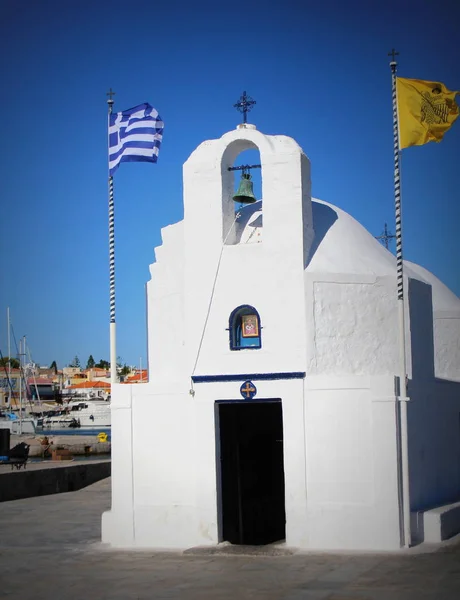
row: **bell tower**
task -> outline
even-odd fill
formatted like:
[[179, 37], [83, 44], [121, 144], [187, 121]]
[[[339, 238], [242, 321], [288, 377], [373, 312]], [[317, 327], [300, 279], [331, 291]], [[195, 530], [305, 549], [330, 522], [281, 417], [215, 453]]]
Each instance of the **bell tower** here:
[[[246, 122], [246, 110], [242, 123], [219, 139], [203, 142], [192, 154], [183, 166], [184, 196], [185, 297], [185, 342], [190, 370], [196, 362], [196, 355], [205, 353], [208, 342], [208, 332], [213, 319], [220, 323], [224, 317], [215, 315], [216, 307], [234, 297], [233, 304], [255, 304], [251, 300], [265, 294], [264, 303], [272, 298], [271, 308], [264, 312], [265, 316], [272, 309], [279, 319], [285, 307], [296, 304], [294, 317], [299, 333], [290, 333], [291, 337], [305, 336], [304, 281], [303, 274], [313, 238], [310, 174], [310, 162], [300, 147], [292, 138], [282, 135], [265, 135]], [[260, 152], [261, 166], [263, 221], [263, 240], [260, 244], [244, 245], [237, 243], [235, 221], [235, 160], [240, 153], [249, 149], [256, 149]], [[213, 353], [210, 341], [208, 352]], [[304, 357], [300, 362], [304, 370]]]

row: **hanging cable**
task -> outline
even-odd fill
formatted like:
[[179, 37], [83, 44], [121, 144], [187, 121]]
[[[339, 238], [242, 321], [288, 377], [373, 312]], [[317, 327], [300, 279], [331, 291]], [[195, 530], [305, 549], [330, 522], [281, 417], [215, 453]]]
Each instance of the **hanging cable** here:
[[236, 222], [241, 215], [241, 213], [237, 212], [234, 219], [222, 244], [218, 261], [215, 275], [212, 288], [206, 316], [204, 324], [200, 341], [197, 352], [196, 359], [193, 368], [191, 378], [191, 386], [190, 393], [193, 397], [195, 393], [193, 385], [193, 376], [195, 372], [199, 358], [210, 313], [211, 308], [216, 286], [217, 279], [219, 271], [224, 248], [227, 240]]

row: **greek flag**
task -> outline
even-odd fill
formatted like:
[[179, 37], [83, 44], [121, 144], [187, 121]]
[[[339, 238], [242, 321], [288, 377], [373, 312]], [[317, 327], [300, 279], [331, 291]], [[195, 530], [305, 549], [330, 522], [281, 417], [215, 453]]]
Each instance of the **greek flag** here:
[[127, 110], [109, 115], [109, 173], [111, 177], [122, 161], [134, 161], [157, 162], [160, 147], [163, 135], [164, 124], [157, 112], [151, 105], [145, 103]]

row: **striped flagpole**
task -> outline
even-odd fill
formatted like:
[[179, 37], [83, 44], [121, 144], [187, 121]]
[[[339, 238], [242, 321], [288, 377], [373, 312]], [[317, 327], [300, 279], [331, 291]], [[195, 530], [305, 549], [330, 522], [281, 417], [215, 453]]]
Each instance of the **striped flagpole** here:
[[[117, 383], [116, 356], [116, 331], [115, 308], [115, 232], [114, 221], [115, 223], [114, 209], [113, 176], [109, 174], [108, 185], [109, 183], [109, 203], [108, 207], [109, 215], [109, 259], [110, 313], [110, 360], [111, 384]], [[110, 87], [110, 91], [106, 94], [110, 97], [107, 101], [108, 105], [108, 134], [109, 136], [110, 116], [112, 114], [114, 101], [112, 97], [114, 93]]]
[[396, 240], [397, 288], [399, 335], [400, 360], [399, 379], [400, 434], [401, 484], [402, 499], [403, 537], [402, 542], [405, 547], [409, 547], [411, 543], [410, 510], [409, 465], [408, 442], [407, 404], [409, 399], [407, 395], [406, 372], [405, 325], [404, 302], [404, 285], [402, 239], [401, 212], [400, 165], [399, 133], [398, 124], [396, 80], [396, 70], [397, 64], [394, 56], [398, 54], [394, 49], [388, 55], [393, 57], [390, 63], [392, 75], [393, 136], [394, 148], [394, 188], [395, 206]]

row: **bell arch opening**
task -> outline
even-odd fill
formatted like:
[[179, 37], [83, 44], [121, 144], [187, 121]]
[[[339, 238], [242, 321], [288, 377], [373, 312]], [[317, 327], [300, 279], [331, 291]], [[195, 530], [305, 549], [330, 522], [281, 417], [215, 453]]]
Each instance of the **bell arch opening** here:
[[222, 165], [223, 193], [223, 226], [224, 244], [229, 245], [261, 243], [262, 239], [262, 172], [260, 151], [252, 142], [245, 140], [238, 140], [229, 146], [224, 154]]

